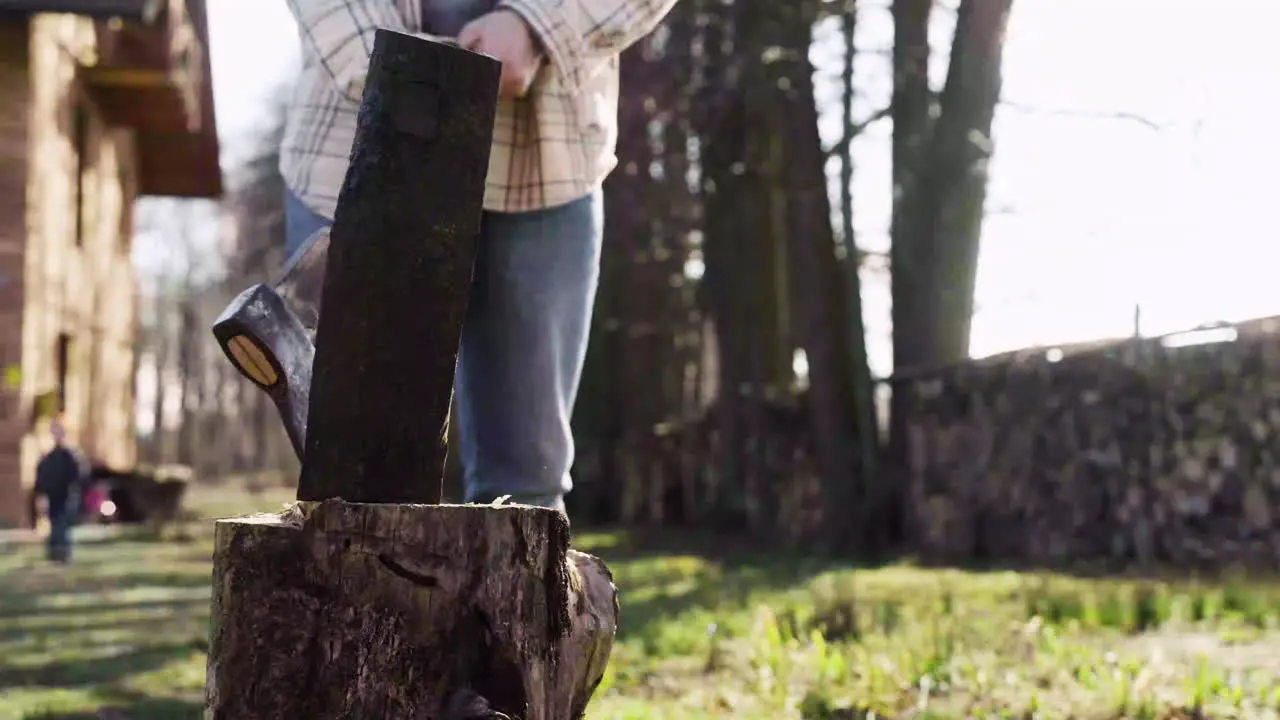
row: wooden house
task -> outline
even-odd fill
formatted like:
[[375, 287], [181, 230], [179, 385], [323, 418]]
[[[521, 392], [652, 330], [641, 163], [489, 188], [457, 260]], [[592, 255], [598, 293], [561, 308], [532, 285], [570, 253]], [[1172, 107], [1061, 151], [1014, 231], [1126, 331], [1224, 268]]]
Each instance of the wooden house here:
[[71, 437], [94, 461], [125, 468], [135, 463], [134, 378], [137, 313], [131, 257], [132, 208], [137, 195], [215, 198], [223, 191], [211, 85], [205, 0], [0, 0], [0, 372], [0, 527], [28, 522], [27, 495], [39, 455], [48, 444], [47, 418], [59, 413]]

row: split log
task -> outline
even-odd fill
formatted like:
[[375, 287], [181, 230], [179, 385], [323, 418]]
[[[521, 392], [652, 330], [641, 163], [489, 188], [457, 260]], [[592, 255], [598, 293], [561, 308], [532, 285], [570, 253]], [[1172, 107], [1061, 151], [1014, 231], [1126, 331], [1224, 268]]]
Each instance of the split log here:
[[340, 194], [329, 243], [318, 324], [299, 500], [320, 500], [338, 497], [354, 502], [441, 502], [446, 446], [446, 430], [462, 327], [470, 294], [496, 110], [500, 64], [492, 58], [410, 35], [379, 30], [376, 37], [349, 168]]
[[220, 521], [216, 524], [215, 585], [205, 717], [241, 720], [291, 718], [398, 718], [568, 720], [581, 716], [607, 665], [617, 620], [616, 592], [607, 568], [597, 558], [568, 549], [569, 527], [559, 511], [521, 506], [351, 504], [334, 500], [300, 504], [283, 513]]

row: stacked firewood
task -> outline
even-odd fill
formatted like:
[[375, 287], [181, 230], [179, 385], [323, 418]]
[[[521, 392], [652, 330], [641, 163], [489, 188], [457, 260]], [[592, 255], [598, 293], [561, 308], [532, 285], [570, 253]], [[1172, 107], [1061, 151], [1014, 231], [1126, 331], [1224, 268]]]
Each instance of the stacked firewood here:
[[1280, 558], [1280, 432], [1280, 334], [1242, 331], [1234, 342], [1170, 348], [1155, 340], [1126, 341], [1076, 352], [1026, 352], [951, 368], [904, 385], [912, 400], [907, 515], [908, 534], [921, 554], [942, 559], [987, 559], [1057, 566], [1091, 561], [1192, 566], [1238, 563], [1271, 567]]

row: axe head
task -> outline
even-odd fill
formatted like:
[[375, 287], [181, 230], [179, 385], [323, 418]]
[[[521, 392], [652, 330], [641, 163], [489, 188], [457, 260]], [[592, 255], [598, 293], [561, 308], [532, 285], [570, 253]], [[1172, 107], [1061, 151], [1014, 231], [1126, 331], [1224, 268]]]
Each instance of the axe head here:
[[294, 449], [300, 459], [304, 448], [314, 347], [314, 334], [317, 326], [329, 243], [329, 231], [326, 227], [306, 239], [287, 261], [276, 280], [269, 286], [254, 285], [235, 298], [214, 323], [212, 330], [227, 357], [240, 372], [267, 393], [277, 406]]
[[295, 451], [300, 457], [304, 449], [314, 348], [311, 336], [279, 296], [269, 287], [260, 284], [250, 287], [235, 298], [213, 324], [212, 331], [224, 353], [241, 374], [252, 381], [269, 395], [278, 408]]

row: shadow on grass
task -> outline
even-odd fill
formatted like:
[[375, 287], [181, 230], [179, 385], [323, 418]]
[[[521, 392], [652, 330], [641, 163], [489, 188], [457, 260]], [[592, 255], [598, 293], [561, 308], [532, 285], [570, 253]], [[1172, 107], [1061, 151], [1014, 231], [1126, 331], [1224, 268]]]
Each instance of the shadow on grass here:
[[69, 688], [96, 685], [107, 685], [124, 680], [132, 676], [159, 669], [171, 661], [186, 657], [197, 650], [196, 644], [191, 642], [163, 644], [140, 648], [118, 655], [107, 657], [91, 657], [47, 663], [36, 667], [0, 667], [0, 687], [16, 688], [25, 687]]
[[665, 555], [695, 557], [731, 568], [733, 574], [749, 574], [765, 588], [800, 583], [816, 574], [831, 570], [870, 570], [895, 565], [906, 565], [935, 570], [954, 570], [977, 575], [1015, 573], [1029, 576], [1048, 575], [1094, 581], [1156, 581], [1165, 582], [1198, 581], [1210, 584], [1240, 582], [1252, 585], [1273, 585], [1280, 591], [1280, 570], [1252, 569], [1218, 564], [1195, 567], [1165, 563], [1140, 564], [1122, 559], [1098, 558], [1059, 563], [1020, 562], [1015, 560], [978, 558], [948, 562], [927, 561], [905, 551], [874, 559], [834, 556], [817, 551], [780, 547], [762, 539], [679, 529], [649, 529], [614, 531], [592, 527], [574, 547], [599, 556], [612, 566], [653, 559]]
[[587, 532], [574, 544], [578, 549], [600, 556], [610, 567], [618, 584], [621, 619], [618, 639], [651, 638], [682, 616], [713, 615], [751, 604], [753, 596], [795, 589], [823, 572], [855, 568], [854, 564], [796, 550], [780, 550], [759, 541], [711, 533], [631, 531], [611, 533]]
[[[72, 540], [76, 548], [93, 548], [128, 543], [153, 543], [162, 542], [178, 545], [190, 544], [194, 539], [213, 533], [213, 521], [203, 519], [167, 527], [164, 533], [158, 535], [154, 529], [140, 524], [100, 525], [79, 525], [72, 529]], [[43, 552], [47, 541], [42, 535], [32, 534], [10, 535], [0, 536], [0, 549], [10, 550], [21, 549], [33, 552]]]
[[[0, 647], [32, 635], [49, 636], [65, 635], [69, 637], [74, 634], [97, 631], [107, 632], [134, 629], [141, 635], [160, 627], [186, 622], [205, 621], [210, 601], [204, 597], [178, 600], [146, 601], [97, 604], [91, 606], [44, 609], [32, 614], [0, 617]], [[143, 615], [122, 619], [114, 618], [103, 621], [98, 618], [110, 618], [115, 614]], [[3, 623], [4, 620], [38, 620], [30, 623], [19, 622]]]
[[[50, 607], [45, 601], [51, 592], [38, 590], [23, 592], [24, 588], [6, 588], [0, 592], [0, 621], [27, 617], [33, 614], [48, 615], [76, 614], [134, 607], [143, 607], [194, 602], [208, 602], [207, 597], [191, 597], [193, 591], [211, 588], [211, 577], [179, 573], [125, 574], [108, 577], [76, 578], [73, 587], [54, 589], [51, 594], [91, 597], [111, 592], [126, 591], [139, 588], [156, 588], [161, 590], [180, 591], [181, 597], [160, 598], [153, 600], [125, 601], [109, 600], [101, 602]], [[13, 582], [8, 579], [0, 577], [0, 582]]]
[[194, 699], [158, 698], [137, 693], [119, 692], [111, 695], [112, 707], [116, 707], [123, 711], [122, 720], [194, 720], [203, 716], [203, 701]]
[[1055, 576], [1088, 581], [1122, 581], [1179, 583], [1198, 582], [1207, 584], [1242, 583], [1254, 586], [1273, 586], [1280, 590], [1280, 570], [1216, 563], [1192, 566], [1163, 562], [1154, 562], [1143, 564], [1122, 559], [1089, 558], [1058, 563], [1022, 561], [1015, 559], [987, 559], [979, 558], [949, 562], [920, 559], [910, 554], [902, 554], [897, 557], [896, 562], [911, 564], [921, 568], [941, 570], [956, 570], [976, 574], [1015, 573], [1032, 577], [1039, 575]]
[[[60, 568], [37, 562], [0, 572], [0, 690], [21, 688], [38, 693], [77, 689], [89, 692], [100, 709], [79, 713], [80, 706], [23, 717], [111, 720], [174, 720], [201, 717], [201, 702], [186, 695], [194, 688], [165, 687], [158, 697], [125, 687], [138, 677], [165, 670], [170, 664], [186, 665], [207, 650], [206, 628], [211, 583], [209, 559], [184, 551], [155, 553], [153, 545], [128, 537], [101, 540], [68, 567]], [[40, 547], [23, 551], [38, 558]]]
[[1051, 566], [992, 561], [929, 564], [917, 562], [909, 555], [899, 555], [876, 562], [841, 559], [815, 552], [780, 548], [758, 540], [707, 533], [666, 530], [633, 530], [613, 532], [595, 530], [583, 533], [574, 546], [600, 557], [610, 566], [619, 589], [620, 618], [619, 639], [649, 641], [660, 636], [670, 639], [674, 633], [704, 632], [704, 626], [730, 614], [763, 603], [777, 602], [779, 593], [800, 590], [817, 576], [831, 571], [874, 570], [897, 564], [937, 570], [956, 570], [976, 577], [1017, 573], [1025, 576], [1032, 587], [1040, 576], [1120, 583], [1159, 581], [1176, 585], [1196, 580], [1208, 586], [1234, 583], [1280, 596], [1280, 585], [1272, 574], [1251, 574], [1241, 577], [1228, 568], [1209, 573], [1177, 568], [1138, 568], [1105, 562], [1076, 563]]
[[25, 720], [196, 720], [202, 716], [203, 709], [201, 701], [138, 696], [128, 700], [126, 693], [119, 693], [119, 700], [113, 697], [109, 705], [104, 705], [101, 709], [90, 712], [64, 713], [57, 712], [30, 714], [25, 716]]

